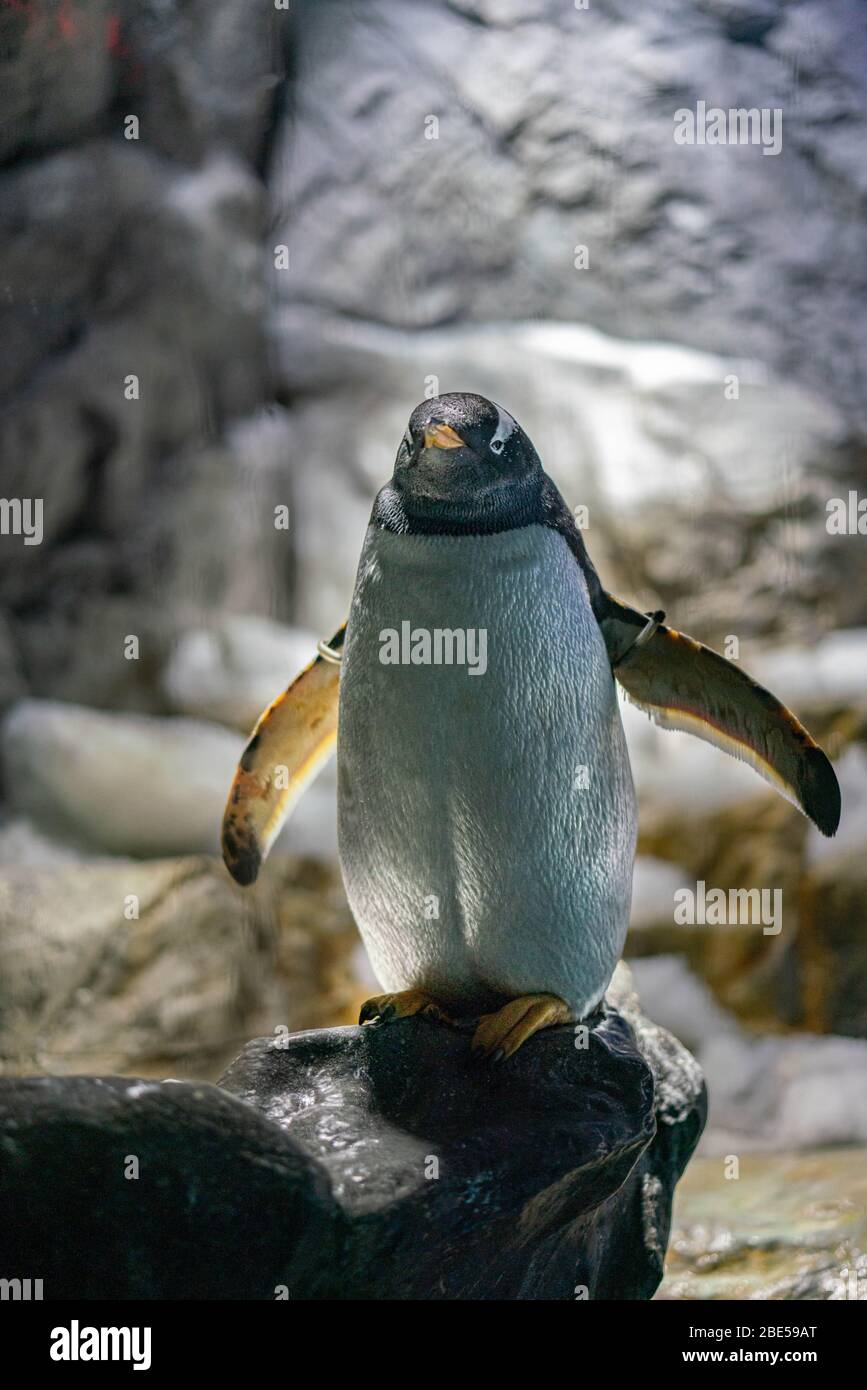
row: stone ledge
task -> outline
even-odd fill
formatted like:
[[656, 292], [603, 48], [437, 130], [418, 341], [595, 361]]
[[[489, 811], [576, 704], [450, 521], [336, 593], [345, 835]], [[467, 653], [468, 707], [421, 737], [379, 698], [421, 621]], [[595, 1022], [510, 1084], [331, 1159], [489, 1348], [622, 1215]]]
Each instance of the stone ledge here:
[[[648, 1299], [661, 1279], [674, 1187], [702, 1131], [705, 1089], [695, 1062], [679, 1043], [636, 1013], [633, 996], [591, 1018], [580, 1049], [571, 1026], [543, 1031], [504, 1065], [489, 1067], [470, 1058], [468, 1033], [418, 1018], [370, 1027], [336, 1028], [250, 1042], [217, 1086], [107, 1078], [33, 1078], [0, 1082], [0, 1273], [43, 1278], [46, 1298], [401, 1299], [574, 1299]], [[130, 1154], [138, 1158], [138, 1179], [126, 1178]]]

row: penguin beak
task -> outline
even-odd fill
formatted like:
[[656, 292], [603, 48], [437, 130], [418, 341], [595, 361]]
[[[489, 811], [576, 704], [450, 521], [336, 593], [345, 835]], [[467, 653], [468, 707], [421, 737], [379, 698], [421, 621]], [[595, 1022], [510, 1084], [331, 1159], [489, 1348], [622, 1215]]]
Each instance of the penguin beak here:
[[423, 447], [428, 448], [452, 449], [464, 447], [464, 441], [451, 426], [443, 423], [432, 423], [425, 428], [424, 434]]

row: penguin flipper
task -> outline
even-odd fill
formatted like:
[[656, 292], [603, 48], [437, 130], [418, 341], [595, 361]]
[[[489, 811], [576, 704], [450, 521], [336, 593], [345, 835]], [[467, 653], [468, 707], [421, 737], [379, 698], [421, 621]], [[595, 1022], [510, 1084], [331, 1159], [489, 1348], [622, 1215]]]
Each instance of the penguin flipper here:
[[655, 628], [646, 615], [605, 594], [599, 621], [615, 676], [630, 701], [647, 712], [659, 726], [691, 732], [751, 765], [763, 778], [808, 816], [825, 836], [833, 836], [838, 828], [841, 805], [839, 784], [829, 759], [787, 706], [733, 663], [690, 637], [658, 622]]
[[[233, 878], [244, 887], [253, 883], [282, 825], [313, 778], [333, 752], [336, 740], [340, 665], [324, 656], [320, 653], [261, 715], [237, 767], [224, 814], [221, 839], [224, 862]], [[336, 655], [343, 646], [345, 623], [327, 645]]]

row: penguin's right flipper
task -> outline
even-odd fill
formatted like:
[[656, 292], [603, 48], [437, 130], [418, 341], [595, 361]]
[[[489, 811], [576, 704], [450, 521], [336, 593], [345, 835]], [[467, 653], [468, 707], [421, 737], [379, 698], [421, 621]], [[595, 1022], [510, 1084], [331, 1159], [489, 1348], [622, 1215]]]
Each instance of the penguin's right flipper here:
[[254, 881], [282, 825], [310, 782], [332, 753], [336, 742], [340, 666], [338, 654], [344, 644], [345, 623], [326, 646], [335, 654], [330, 661], [321, 653], [261, 715], [238, 765], [225, 810], [222, 829], [222, 852], [228, 871], [237, 882], [245, 887]]
[[630, 701], [646, 711], [661, 727], [689, 731], [751, 765], [769, 783], [807, 815], [824, 835], [833, 836], [838, 828], [841, 805], [839, 784], [830, 761], [791, 711], [772, 694], [727, 659], [688, 636], [661, 624], [663, 614], [645, 615], [605, 593], [598, 616], [614, 675]]

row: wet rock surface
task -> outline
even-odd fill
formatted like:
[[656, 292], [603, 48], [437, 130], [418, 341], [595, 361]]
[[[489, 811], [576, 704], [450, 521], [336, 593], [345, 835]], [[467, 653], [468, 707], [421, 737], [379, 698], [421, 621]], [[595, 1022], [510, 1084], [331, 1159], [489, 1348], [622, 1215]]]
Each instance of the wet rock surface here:
[[315, 1269], [336, 1268], [335, 1227], [329, 1216], [326, 1176], [262, 1116], [210, 1084], [133, 1082], [119, 1078], [45, 1078], [0, 1082], [0, 1142], [3, 1179], [0, 1194], [0, 1248], [4, 1269], [42, 1267], [46, 1299], [274, 1297], [275, 1285], [288, 1282], [292, 1297], [316, 1295]]
[[[700, 1134], [704, 1113], [703, 1083], [695, 1063], [676, 1041], [640, 1018], [624, 994], [628, 1017], [609, 1005], [590, 1021], [582, 1048], [572, 1027], [546, 1030], [499, 1069], [484, 1068], [470, 1058], [470, 1032], [415, 1018], [384, 1026], [334, 1029], [251, 1042], [216, 1087], [102, 1078], [47, 1078], [0, 1082], [0, 1246], [4, 1267], [39, 1266], [48, 1298], [81, 1297], [507, 1299], [649, 1299], [661, 1278], [673, 1190]], [[138, 1159], [138, 1179], [124, 1177], [130, 1154]]]
[[867, 1301], [867, 1182], [863, 1147], [788, 1153], [754, 1154], [741, 1158], [737, 1170], [726, 1158], [695, 1158], [691, 1164], [676, 1197], [666, 1275], [656, 1297], [671, 1300], [756, 1300]]

